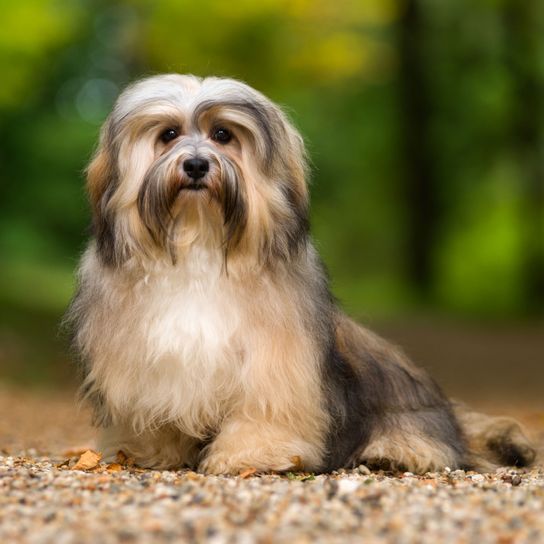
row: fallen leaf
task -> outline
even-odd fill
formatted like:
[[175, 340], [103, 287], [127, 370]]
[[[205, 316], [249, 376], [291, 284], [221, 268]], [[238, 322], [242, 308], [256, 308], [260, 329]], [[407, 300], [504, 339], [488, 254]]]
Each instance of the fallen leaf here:
[[123, 466], [121, 464], [117, 463], [111, 463], [106, 466], [106, 470], [109, 472], [118, 472], [123, 470]]
[[239, 476], [241, 479], [245, 479], [254, 474], [257, 472], [257, 469], [253, 467], [251, 467], [243, 471], [239, 474]]
[[98, 453], [91, 450], [88, 450], [82, 454], [79, 459], [76, 463], [72, 468], [72, 470], [89, 470], [95, 468], [98, 464], [102, 456]]
[[125, 464], [128, 458], [128, 456], [121, 450], [119, 450], [116, 455], [116, 459], [119, 464]]
[[291, 468], [293, 471], [298, 472], [302, 471], [303, 467], [302, 461], [301, 457], [297, 455], [290, 458], [290, 459], [293, 464]]
[[122, 450], [119, 450], [116, 455], [116, 462], [121, 465], [124, 466], [130, 467], [134, 466], [135, 462], [135, 459], [126, 455]]
[[89, 446], [76, 446], [78, 447], [73, 447], [66, 450], [61, 454], [65, 457], [79, 457], [88, 451], [92, 451], [92, 448]]
[[289, 480], [293, 480], [302, 481], [300, 482], [315, 480], [315, 475], [312, 473], [298, 473], [288, 472], [284, 474]]

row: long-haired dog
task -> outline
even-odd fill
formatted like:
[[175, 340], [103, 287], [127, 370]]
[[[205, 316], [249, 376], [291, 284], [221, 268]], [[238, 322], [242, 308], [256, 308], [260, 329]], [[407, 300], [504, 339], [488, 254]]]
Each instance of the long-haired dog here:
[[307, 171], [303, 140], [282, 111], [264, 96], [243, 83], [228, 79], [163, 74], [134, 83], [122, 93], [101, 132], [99, 147], [87, 171], [95, 234], [79, 266], [79, 288], [67, 315], [84, 368], [83, 396], [94, 406], [95, 423], [101, 427], [100, 447], [106, 457], [122, 450], [144, 467], [196, 467], [204, 472], [234, 474], [251, 466], [261, 471], [282, 471], [296, 467], [311, 471], [328, 471], [361, 463], [421, 472], [449, 467], [489, 468], [500, 463], [525, 465], [536, 455], [518, 424], [508, 419], [491, 418], [452, 406], [435, 383], [388, 343], [346, 317], [336, 304], [309, 233]]

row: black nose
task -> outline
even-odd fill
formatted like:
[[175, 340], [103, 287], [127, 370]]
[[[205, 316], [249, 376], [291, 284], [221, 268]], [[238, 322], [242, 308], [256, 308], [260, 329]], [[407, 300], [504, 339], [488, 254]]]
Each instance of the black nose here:
[[186, 174], [191, 178], [195, 180], [202, 178], [209, 170], [209, 164], [208, 160], [200, 158], [191, 158], [193, 159], [188, 159], [183, 162], [183, 168]]

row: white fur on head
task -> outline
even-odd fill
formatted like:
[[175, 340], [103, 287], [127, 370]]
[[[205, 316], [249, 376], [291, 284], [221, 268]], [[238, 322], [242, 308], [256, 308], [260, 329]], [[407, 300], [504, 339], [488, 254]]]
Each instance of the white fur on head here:
[[[88, 187], [93, 206], [95, 235], [99, 252], [105, 264], [119, 266], [131, 257], [154, 260], [168, 253], [174, 261], [178, 253], [198, 238], [230, 252], [236, 251], [263, 263], [279, 258], [287, 259], [308, 233], [308, 199], [305, 175], [305, 155], [302, 139], [279, 108], [251, 87], [233, 79], [207, 78], [171, 74], [149, 78], [131, 85], [122, 93], [102, 130], [98, 151], [88, 169]], [[189, 179], [181, 167], [186, 159], [196, 157], [208, 160], [211, 168], [205, 178], [205, 191], [185, 191]], [[213, 133], [220, 127], [228, 128], [234, 138], [226, 145], [213, 140]], [[161, 142], [161, 133], [172, 128], [179, 134], [171, 143]]]

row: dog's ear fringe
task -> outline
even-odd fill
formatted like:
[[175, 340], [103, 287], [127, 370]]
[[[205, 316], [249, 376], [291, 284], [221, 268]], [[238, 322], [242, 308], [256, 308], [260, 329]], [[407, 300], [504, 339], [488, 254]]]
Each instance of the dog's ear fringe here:
[[310, 229], [308, 179], [308, 169], [306, 155], [306, 151], [302, 137], [290, 122], [285, 114], [280, 110], [280, 116], [285, 132], [285, 146], [282, 152], [283, 169], [285, 178], [281, 188], [290, 210], [290, 217], [286, 222], [280, 237], [283, 241], [276, 249], [276, 253], [283, 254], [284, 258], [293, 257], [308, 241]]
[[99, 254], [104, 264], [114, 266], [122, 263], [125, 259], [123, 251], [119, 251], [116, 241], [114, 219], [107, 206], [119, 182], [117, 168], [113, 155], [114, 150], [111, 126], [111, 120], [108, 119], [102, 128], [99, 145], [91, 161], [86, 169], [87, 190], [92, 210], [92, 230], [96, 241]]
[[88, 166], [86, 170], [87, 184], [87, 190], [91, 204], [95, 213], [100, 211], [100, 205], [102, 198], [107, 188], [112, 182], [112, 170], [111, 159], [107, 150], [101, 144]]

